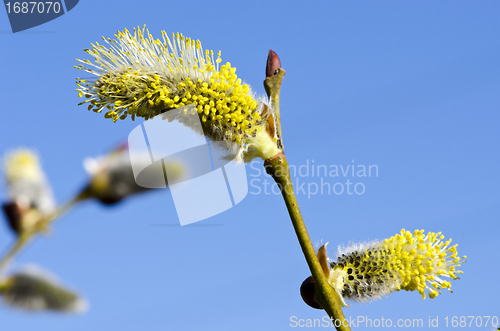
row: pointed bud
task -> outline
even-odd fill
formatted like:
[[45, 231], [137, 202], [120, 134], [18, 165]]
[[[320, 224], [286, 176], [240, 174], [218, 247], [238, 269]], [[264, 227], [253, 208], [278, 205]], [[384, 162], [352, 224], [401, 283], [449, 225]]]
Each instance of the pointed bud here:
[[269, 49], [269, 54], [267, 59], [266, 72], [266, 77], [271, 77], [275, 74], [277, 70], [281, 68], [281, 65], [280, 60], [278, 56], [274, 51], [270, 50]]
[[19, 205], [15, 202], [9, 202], [11, 203], [6, 203], [2, 205], [2, 208], [7, 219], [10, 227], [15, 233], [19, 235], [22, 230], [22, 224], [21, 222], [24, 212]]
[[326, 277], [329, 277], [329, 265], [328, 260], [326, 246], [327, 248], [328, 243], [326, 243], [319, 248], [317, 253], [317, 257], [324, 273]]

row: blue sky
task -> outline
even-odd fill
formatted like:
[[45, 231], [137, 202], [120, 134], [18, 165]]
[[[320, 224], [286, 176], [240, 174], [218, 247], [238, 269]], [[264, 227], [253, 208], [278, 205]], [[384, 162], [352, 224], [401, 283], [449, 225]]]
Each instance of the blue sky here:
[[[178, 32], [201, 41], [205, 49], [221, 50], [223, 63], [228, 61], [237, 68], [237, 74], [261, 95], [268, 49], [276, 51], [286, 72], [281, 94], [282, 131], [288, 161], [297, 167], [306, 164], [333, 166], [377, 165], [378, 176], [303, 177], [298, 179], [312, 188], [321, 181], [363, 183], [364, 194], [298, 194], [298, 200], [313, 243], [330, 242], [330, 256], [338, 245], [391, 237], [402, 228], [441, 232], [458, 244], [459, 254], [469, 256], [461, 279], [452, 283], [453, 294], [445, 292], [433, 300], [424, 300], [415, 292], [399, 292], [369, 304], [356, 304], [343, 310], [348, 318], [392, 319], [422, 319], [427, 330], [429, 317], [439, 319], [439, 327], [445, 328], [445, 317], [462, 316], [498, 316], [499, 266], [496, 260], [500, 213], [499, 203], [500, 79], [500, 1], [397, 1], [251, 2], [215, 1], [211, 2], [81, 1], [72, 11], [48, 23], [13, 35], [5, 11], [0, 10], [0, 42], [2, 113], [0, 124], [0, 154], [21, 146], [37, 149], [59, 202], [66, 200], [86, 182], [81, 160], [107, 152], [128, 136], [138, 122], [113, 123], [79, 105], [74, 78], [82, 74], [74, 68], [77, 58], [87, 58], [82, 49], [125, 28], [146, 25], [155, 37], [162, 31]], [[298, 289], [309, 273], [281, 197], [250, 186], [248, 195], [238, 206], [193, 226], [180, 227], [169, 191], [152, 192], [131, 198], [113, 209], [86, 201], [54, 226], [51, 237], [37, 239], [15, 262], [15, 266], [38, 263], [84, 294], [90, 303], [90, 310], [83, 315], [29, 314], [0, 307], [0, 330], [219, 330], [292, 329], [290, 319], [317, 319], [326, 315], [303, 304]], [[261, 163], [246, 166], [251, 181], [261, 189], [270, 178], [259, 171]], [[4, 225], [0, 230], [0, 250], [6, 249], [15, 239]], [[0, 196], [8, 194], [2, 185]]]

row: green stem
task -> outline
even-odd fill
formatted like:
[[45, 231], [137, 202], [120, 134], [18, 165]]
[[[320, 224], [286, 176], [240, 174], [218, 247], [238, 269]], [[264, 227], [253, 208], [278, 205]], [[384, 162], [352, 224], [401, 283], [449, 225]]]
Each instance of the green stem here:
[[19, 235], [15, 244], [11, 248], [5, 255], [0, 262], [0, 271], [10, 262], [15, 255], [35, 237], [35, 235], [45, 230], [49, 224], [68, 211], [77, 203], [82, 200], [86, 199], [86, 195], [80, 194], [59, 207], [54, 211], [50, 214], [39, 219], [32, 229], [23, 232]]
[[345, 331], [350, 330], [348, 323], [343, 314], [335, 291], [329, 283], [327, 278], [324, 273], [318, 259], [314, 248], [312, 244], [298, 206], [292, 184], [288, 164], [284, 154], [281, 153], [265, 161], [265, 166], [266, 170], [274, 179], [280, 188], [287, 208], [296, 234], [312, 275], [316, 284], [316, 294], [318, 303], [319, 303], [335, 323], [337, 330]]
[[[343, 314], [337, 294], [329, 282], [322, 268], [309, 236], [296, 199], [291, 180], [288, 163], [283, 153], [280, 153], [265, 161], [264, 165], [268, 174], [272, 176], [280, 188], [298, 240], [316, 285], [316, 300], [328, 314], [337, 330], [342, 331], [351, 331], [348, 323]], [[275, 112], [275, 123], [278, 139], [278, 147], [283, 150], [279, 112], [279, 96], [281, 84], [286, 71], [282, 69], [280, 61], [276, 53], [270, 51], [267, 63], [266, 72], [266, 79], [264, 82], [265, 89], [272, 102], [272, 105]]]

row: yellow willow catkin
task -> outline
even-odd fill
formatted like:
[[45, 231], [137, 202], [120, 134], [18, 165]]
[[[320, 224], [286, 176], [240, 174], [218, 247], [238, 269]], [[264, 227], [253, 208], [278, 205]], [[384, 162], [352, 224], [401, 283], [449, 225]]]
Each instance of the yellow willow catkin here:
[[270, 146], [276, 142], [275, 137], [266, 138], [266, 146], [262, 146], [262, 138], [256, 139], [258, 135], [265, 133], [265, 119], [261, 116], [264, 109], [269, 107], [265, 99], [256, 99], [248, 85], [242, 83], [235, 73], [236, 69], [229, 63], [221, 65], [220, 51], [215, 60], [213, 51], [203, 51], [200, 41], [187, 38], [180, 34], [172, 34], [171, 40], [163, 30], [162, 40], [154, 39], [147, 29], [135, 29], [132, 35], [127, 29], [115, 35], [116, 39], [103, 39], [109, 47], [96, 43], [85, 51], [95, 59], [95, 64], [88, 60], [78, 60], [84, 64], [75, 67], [94, 75], [92, 78], [77, 78], [79, 96], [87, 99], [80, 104], [87, 104], [89, 109], [99, 113], [105, 110], [105, 117], [114, 120], [139, 117], [148, 119], [172, 109], [188, 106], [194, 107], [201, 122], [204, 134], [216, 141], [231, 142], [245, 152], [249, 149], [257, 149], [257, 156], [265, 159], [276, 154], [279, 150]]
[[416, 230], [412, 233], [403, 229], [401, 233], [381, 242], [376, 242], [354, 246], [340, 253], [335, 261], [330, 261], [330, 274], [329, 281], [342, 298], [358, 301], [366, 301], [382, 297], [394, 291], [404, 290], [409, 291], [418, 291], [425, 300], [426, 294], [430, 298], [434, 298], [441, 293], [441, 289], [450, 289], [451, 284], [447, 279], [458, 279], [457, 274], [463, 273], [457, 269], [466, 257], [460, 258], [457, 254], [456, 245], [450, 247], [451, 239], [443, 243], [444, 236], [440, 232], [424, 234], [424, 230]]
[[37, 153], [28, 149], [20, 148], [4, 155], [4, 172], [10, 197], [12, 201], [21, 204], [23, 208], [29, 208], [37, 210], [43, 214], [47, 214], [51, 212], [55, 209], [55, 202], [51, 187], [42, 169]]
[[67, 289], [60, 284], [47, 274], [38, 269], [32, 269], [16, 273], [6, 279], [0, 279], [0, 293], [4, 303], [9, 306], [26, 310], [33, 310], [37, 311], [46, 310], [70, 312], [81, 312], [86, 310], [87, 304], [85, 300], [75, 293]]

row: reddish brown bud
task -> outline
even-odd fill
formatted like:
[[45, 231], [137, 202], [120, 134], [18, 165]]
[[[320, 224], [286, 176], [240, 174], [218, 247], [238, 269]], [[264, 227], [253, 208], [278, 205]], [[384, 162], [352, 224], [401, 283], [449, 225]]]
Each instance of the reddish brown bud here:
[[23, 211], [16, 202], [12, 202], [10, 203], [6, 203], [2, 205], [2, 208], [7, 219], [10, 227], [15, 233], [19, 235], [22, 229], [21, 220], [23, 213]]
[[311, 307], [317, 309], [324, 309], [317, 303], [316, 298], [316, 287], [314, 279], [311, 275], [310, 277], [306, 278], [305, 280], [302, 284], [300, 289], [300, 293], [305, 303]]
[[281, 67], [280, 60], [278, 56], [274, 51], [270, 50], [269, 49], [269, 54], [267, 59], [266, 72], [266, 77], [271, 77], [277, 73], [278, 69], [282, 68]]

